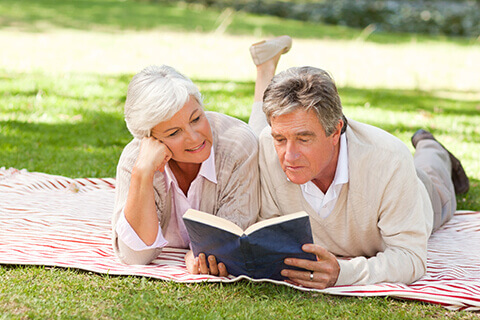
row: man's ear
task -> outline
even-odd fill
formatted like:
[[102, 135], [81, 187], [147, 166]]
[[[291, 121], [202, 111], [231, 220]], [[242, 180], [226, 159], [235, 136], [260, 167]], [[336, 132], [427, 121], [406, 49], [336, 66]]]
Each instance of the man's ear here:
[[332, 137], [335, 144], [339, 143], [340, 139], [341, 133], [344, 123], [343, 119], [340, 119], [338, 122], [334, 132], [332, 133]]

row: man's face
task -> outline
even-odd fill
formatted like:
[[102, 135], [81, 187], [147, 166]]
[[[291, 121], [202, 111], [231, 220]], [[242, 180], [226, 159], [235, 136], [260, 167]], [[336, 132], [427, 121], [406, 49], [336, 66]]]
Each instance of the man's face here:
[[274, 117], [271, 120], [272, 136], [274, 140], [274, 145], [283, 170], [286, 174], [290, 181], [296, 184], [303, 184], [312, 180], [324, 193], [333, 180], [335, 174], [338, 157], [340, 131], [343, 124], [341, 120], [334, 133], [327, 137], [323, 128], [314, 111], [300, 109], [291, 113]]

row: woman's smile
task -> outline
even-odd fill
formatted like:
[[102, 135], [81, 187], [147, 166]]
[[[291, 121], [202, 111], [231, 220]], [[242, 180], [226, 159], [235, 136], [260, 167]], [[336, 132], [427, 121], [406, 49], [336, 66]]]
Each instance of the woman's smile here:
[[187, 152], [191, 152], [194, 153], [199, 152], [203, 150], [206, 144], [205, 139], [201, 144], [193, 148], [187, 149], [186, 150]]

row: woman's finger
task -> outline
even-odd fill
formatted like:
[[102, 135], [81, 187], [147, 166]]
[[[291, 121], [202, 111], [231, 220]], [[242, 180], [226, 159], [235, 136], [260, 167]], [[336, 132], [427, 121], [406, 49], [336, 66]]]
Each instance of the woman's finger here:
[[199, 270], [201, 274], [208, 274], [209, 272], [208, 265], [207, 267], [206, 257], [204, 253], [200, 253], [198, 257], [199, 259]]
[[209, 258], [208, 259], [210, 274], [213, 275], [217, 276], [219, 274], [219, 270], [217, 264], [217, 262], [215, 256], [211, 255], [207, 257]]

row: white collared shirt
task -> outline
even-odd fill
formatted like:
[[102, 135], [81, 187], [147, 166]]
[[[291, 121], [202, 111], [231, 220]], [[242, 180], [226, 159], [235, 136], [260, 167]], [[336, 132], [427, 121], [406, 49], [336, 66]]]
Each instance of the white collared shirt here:
[[125, 218], [125, 214], [121, 213], [116, 229], [119, 237], [127, 246], [136, 251], [139, 251], [154, 248], [160, 248], [168, 245], [172, 247], [184, 248], [188, 248], [190, 242], [188, 236], [182, 217], [185, 212], [189, 209], [199, 209], [200, 205], [204, 178], [216, 184], [217, 183], [216, 176], [214, 151], [213, 146], [209, 158], [202, 163], [198, 175], [192, 182], [186, 196], [178, 185], [177, 181], [168, 164], [165, 168], [164, 174], [167, 192], [172, 188], [172, 209], [169, 224], [165, 235], [163, 235], [160, 225], [158, 231], [156, 239], [152, 245], [148, 246], [141, 240]]
[[332, 212], [334, 208], [343, 185], [347, 183], [349, 178], [348, 173], [348, 156], [346, 135], [342, 133], [340, 140], [340, 147], [338, 160], [334, 178], [325, 195], [312, 181], [310, 181], [301, 185], [302, 194], [311, 207], [318, 213], [320, 217], [325, 218]]

